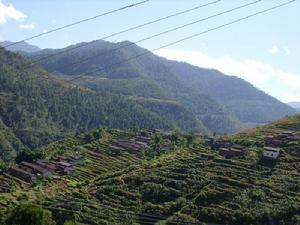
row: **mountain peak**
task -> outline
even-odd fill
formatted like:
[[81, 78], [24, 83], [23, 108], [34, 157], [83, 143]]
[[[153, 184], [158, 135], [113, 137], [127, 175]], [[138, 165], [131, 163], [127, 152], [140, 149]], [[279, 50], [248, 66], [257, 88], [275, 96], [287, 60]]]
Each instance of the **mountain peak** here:
[[[17, 43], [18, 42], [6, 41], [2, 41], [4, 42], [0, 42], [0, 46], [5, 48], [6, 49], [10, 51], [17, 52], [22, 52], [31, 53], [36, 52], [40, 50], [42, 50], [37, 46], [29, 44], [28, 43], [24, 41]], [[7, 46], [9, 47], [4, 47]], [[12, 45], [13, 44], [15, 45]], [[10, 45], [12, 46], [9, 46]]]

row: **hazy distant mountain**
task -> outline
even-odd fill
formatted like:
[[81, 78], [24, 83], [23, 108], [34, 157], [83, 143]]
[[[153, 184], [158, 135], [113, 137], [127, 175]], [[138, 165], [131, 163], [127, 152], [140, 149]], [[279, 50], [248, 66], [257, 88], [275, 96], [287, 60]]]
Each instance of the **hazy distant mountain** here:
[[[100, 93], [110, 93], [137, 97], [162, 99], [175, 101], [181, 104], [187, 109], [211, 131], [220, 132], [234, 132], [241, 128], [269, 122], [276, 119], [289, 115], [294, 114], [296, 110], [259, 90], [249, 83], [243, 80], [233, 76], [227, 76], [218, 71], [196, 67], [189, 64], [164, 59], [151, 53], [130, 61], [125, 60], [147, 51], [138, 46], [129, 42], [112, 43], [103, 41], [96, 41], [91, 44], [68, 52], [46, 60], [41, 62], [41, 65], [50, 72], [56, 72], [58, 76], [68, 77], [88, 73], [90, 79], [82, 79], [77, 81], [77, 83], [90, 88]], [[64, 50], [71, 48], [75, 46], [70, 46], [64, 49], [51, 50], [51, 49], [44, 50], [30, 54], [33, 59], [46, 56]], [[80, 42], [76, 47], [85, 44]], [[122, 46], [130, 46], [123, 49]], [[118, 62], [126, 61], [124, 64]]]
[[32, 45], [29, 44], [25, 42], [21, 42], [11, 46], [8, 47], [4, 47], [13, 44], [15, 42], [7, 41], [3, 41], [5, 42], [0, 42], [0, 46], [5, 48], [10, 51], [17, 52], [21, 52], [32, 53], [41, 50], [39, 47]]
[[288, 104], [288, 105], [296, 109], [296, 110], [300, 112], [300, 102], [290, 102], [286, 104]]

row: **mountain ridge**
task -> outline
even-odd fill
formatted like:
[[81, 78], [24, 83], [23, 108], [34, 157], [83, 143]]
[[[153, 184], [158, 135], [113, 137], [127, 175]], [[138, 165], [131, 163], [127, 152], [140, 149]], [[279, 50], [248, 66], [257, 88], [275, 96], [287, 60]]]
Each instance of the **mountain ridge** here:
[[[23, 41], [19, 42], [3, 41], [4, 42], [0, 42], [0, 46], [5, 48], [5, 49], [10, 51], [17, 52], [31, 53], [36, 52], [42, 50], [37, 46], [33, 45], [26, 43], [28, 42]], [[6, 45], [8, 47], [5, 47]]]
[[[1, 138], [0, 149], [0, 155], [4, 152], [10, 152], [14, 155], [25, 147], [32, 149], [56, 140], [63, 138], [67, 135], [85, 131], [98, 127], [106, 127], [123, 128], [130, 127], [159, 128], [163, 130], [171, 130], [183, 126], [185, 129], [193, 131], [206, 132], [205, 127], [198, 121], [185, 109], [181, 106], [176, 106], [176, 111], [183, 117], [175, 119], [171, 112], [163, 115], [159, 108], [153, 108], [150, 103], [147, 108], [138, 103], [134, 100], [124, 96], [114, 95], [108, 93], [100, 94], [85, 88], [68, 83], [50, 76], [47, 72], [37, 65], [25, 70], [23, 68], [28, 65], [29, 60], [18, 54], [0, 48], [0, 119], [3, 123], [3, 133], [10, 134], [9, 137]], [[22, 143], [14, 149], [11, 144], [16, 137]], [[167, 108], [172, 106], [165, 105]]]
[[300, 102], [288, 102], [287, 104], [295, 109], [299, 112], [300, 112]]
[[[120, 94], [131, 95], [138, 97], [151, 97], [174, 100], [180, 102], [198, 118], [204, 124], [209, 121], [206, 125], [210, 130], [218, 132], [233, 132], [239, 130], [243, 127], [247, 127], [247, 124], [263, 124], [296, 112], [295, 110], [263, 92], [259, 90], [249, 83], [239, 78], [232, 76], [227, 76], [216, 70], [201, 68], [185, 63], [168, 60], [158, 56], [128, 41], [116, 43], [112, 43], [105, 41], [95, 41], [92, 43], [80, 43], [63, 49], [53, 50], [49, 49], [34, 53], [29, 55], [33, 60], [56, 53], [60, 51], [68, 50], [68, 52], [40, 63], [48, 71], [64, 77], [88, 74], [95, 79], [90, 82], [84, 78], [80, 81], [75, 81], [79, 84], [100, 92], [108, 92]], [[147, 93], [137, 90], [144, 86], [149, 88]], [[134, 56], [148, 52], [144, 56], [135, 59]], [[118, 62], [126, 61], [129, 57], [134, 59], [122, 64]], [[153, 97], [148, 93], [161, 93]], [[114, 65], [115, 61], [117, 65], [111, 68], [108, 65]], [[75, 65], [71, 67], [63, 66], [68, 64]], [[128, 90], [135, 90], [134, 93], [129, 93]], [[151, 83], [151, 85], [146, 85], [146, 81]], [[79, 60], [83, 63], [76, 64]], [[85, 59], [90, 57], [90, 61]], [[139, 80], [139, 85], [135, 80]], [[224, 129], [227, 127], [232, 127], [229, 129]], [[83, 44], [88, 46], [81, 47]], [[127, 46], [125, 49], [121, 46]], [[75, 47], [77, 49], [69, 50]], [[135, 89], [131, 88], [133, 85]]]

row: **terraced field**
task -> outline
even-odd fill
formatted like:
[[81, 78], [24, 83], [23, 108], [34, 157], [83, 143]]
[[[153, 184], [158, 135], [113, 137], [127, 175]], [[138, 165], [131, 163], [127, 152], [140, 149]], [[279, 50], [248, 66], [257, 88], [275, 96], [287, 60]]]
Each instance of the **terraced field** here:
[[114, 154], [108, 149], [112, 139], [121, 138], [130, 138], [135, 135], [135, 131], [122, 131], [114, 130], [100, 134], [101, 138], [87, 141], [85, 136], [67, 139], [48, 146], [43, 149], [53, 154], [62, 153], [66, 154], [75, 153], [81, 156], [85, 161], [84, 165], [77, 167], [73, 175], [59, 180], [44, 181], [31, 188], [20, 185], [14, 188], [11, 193], [0, 194], [0, 205], [3, 215], [8, 205], [14, 205], [22, 200], [32, 201], [51, 211], [58, 224], [62, 224], [65, 220], [74, 219], [80, 224], [197, 224], [205, 223], [210, 224], [271, 224], [277, 225], [300, 224], [300, 141], [293, 141], [282, 146], [282, 153], [278, 161], [274, 163], [266, 163], [261, 160], [265, 137], [275, 132], [279, 129], [287, 129], [299, 132], [300, 117], [295, 117], [267, 126], [244, 132], [227, 138], [237, 143], [242, 143], [250, 148], [249, 154], [244, 158], [238, 158], [226, 159], [219, 155], [217, 151], [205, 146], [200, 138], [195, 138], [191, 145], [187, 147], [187, 136], [168, 137], [173, 141], [173, 150], [167, 153], [151, 154], [143, 153], [136, 155], [123, 152], [119, 154]]

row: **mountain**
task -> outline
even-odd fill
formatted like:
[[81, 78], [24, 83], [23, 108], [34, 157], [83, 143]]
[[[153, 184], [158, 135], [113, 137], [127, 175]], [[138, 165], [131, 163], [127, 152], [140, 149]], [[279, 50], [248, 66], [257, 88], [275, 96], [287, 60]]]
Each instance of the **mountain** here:
[[[203, 124], [181, 105], [165, 104], [163, 111], [159, 107], [153, 106], [151, 102], [146, 103], [142, 100], [131, 99], [124, 96], [114, 95], [107, 93], [103, 94], [99, 94], [86, 88], [78, 87], [72, 84], [51, 77], [48, 73], [38, 66], [34, 66], [24, 69], [28, 65], [30, 61], [22, 56], [5, 50], [0, 47], [0, 151], [0, 155], [2, 159], [6, 159], [25, 148], [30, 148], [32, 149], [62, 138], [67, 135], [85, 131], [98, 127], [105, 127], [124, 128], [128, 127], [157, 128], [164, 130], [171, 130], [177, 128], [181, 128], [186, 130], [203, 132], [207, 131]], [[171, 114], [174, 109], [177, 116]]]
[[16, 43], [15, 45], [9, 46], [7, 45], [15, 44], [13, 43], [15, 42], [7, 41], [2, 41], [4, 42], [0, 42], [0, 46], [3, 47], [7, 46], [9, 47], [6, 47], [7, 50], [15, 52], [20, 52], [31, 53], [36, 52], [40, 50], [40, 48], [36, 46], [28, 44], [28, 43], [23, 41], [19, 43]]
[[[72, 175], [65, 175], [60, 178], [52, 179], [44, 179], [35, 183], [32, 187], [26, 185], [8, 175], [0, 177], [0, 181], [9, 181], [13, 187], [8, 193], [0, 193], [1, 202], [0, 207], [0, 222], [17, 204], [28, 202], [32, 204], [36, 204], [52, 213], [54, 219], [59, 225], [68, 220], [87, 225], [102, 224], [196, 224], [269, 225], [273, 224], [292, 225], [299, 224], [300, 209], [299, 192], [300, 185], [299, 180], [300, 139], [289, 141], [281, 145], [282, 153], [277, 161], [262, 161], [262, 155], [264, 144], [268, 137], [276, 135], [283, 131], [293, 131], [300, 134], [300, 115], [280, 120], [268, 125], [229, 136], [222, 137], [232, 142], [242, 144], [248, 147], [248, 154], [244, 157], [225, 158], [216, 150], [207, 146], [202, 138], [175, 132], [170, 136], [136, 129], [132, 130], [98, 129], [59, 141], [43, 147], [39, 150], [45, 152], [48, 159], [57, 154], [67, 156], [74, 155], [79, 156], [83, 163], [75, 167]], [[133, 140], [137, 135], [145, 135], [150, 139], [151, 147], [135, 154], [122, 150], [118, 152], [113, 151], [110, 144], [119, 139]], [[157, 150], [155, 146], [156, 139], [163, 143], [170, 143], [170, 149], [166, 152]]]
[[[54, 50], [49, 49], [36, 52], [29, 56], [34, 60], [54, 54], [58, 54], [39, 63], [49, 72], [51, 72], [64, 79], [87, 73], [89, 75], [75, 82], [81, 85], [90, 88], [100, 93], [107, 93], [147, 98], [155, 98], [175, 101], [181, 104], [188, 110], [210, 130], [219, 133], [230, 132], [234, 132], [243, 128], [250, 127], [268, 122], [295, 113], [294, 109], [261, 91], [249, 83], [243, 80], [233, 76], [227, 76], [218, 71], [196, 67], [189, 64], [164, 59], [149, 52], [145, 56], [128, 61], [127, 59], [148, 51], [130, 42], [113, 43], [102, 41], [95, 41], [91, 43], [82, 43], [62, 49]], [[60, 51], [68, 51], [63, 54], [59, 54]], [[73, 48], [77, 48], [74, 50], [69, 50]]]
[[290, 102], [286, 104], [288, 104], [288, 105], [296, 109], [296, 110], [300, 112], [300, 102]]

